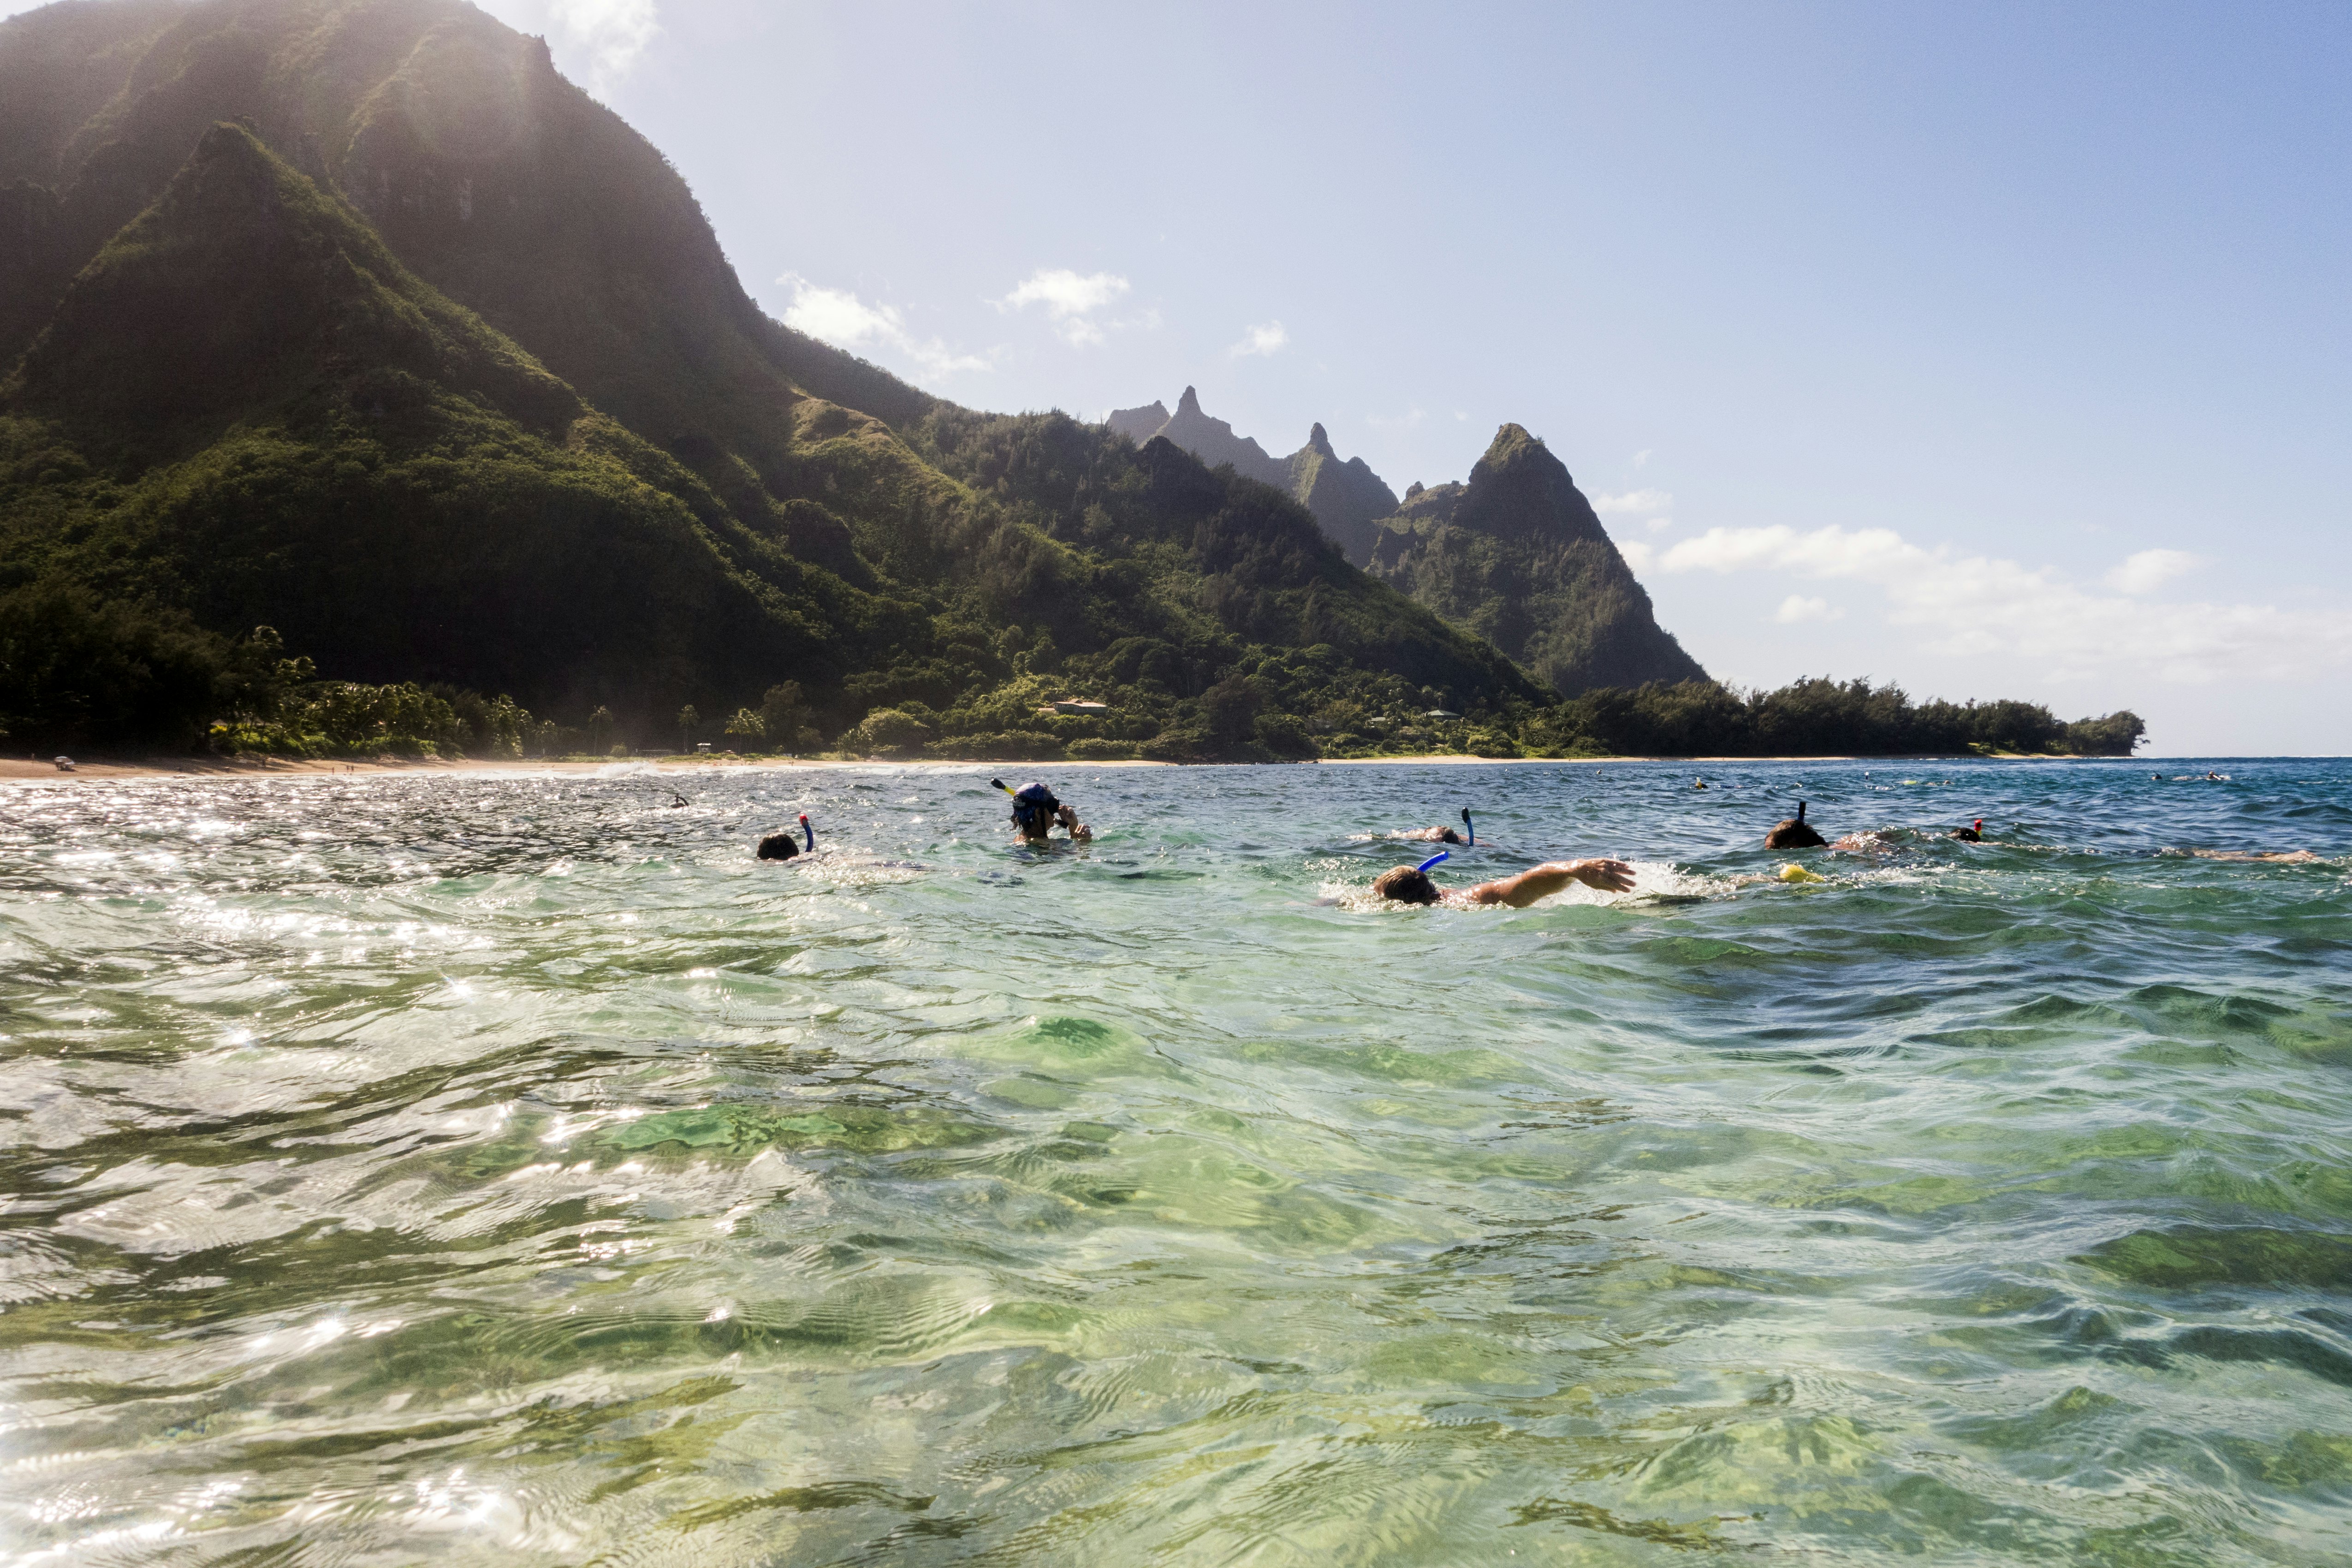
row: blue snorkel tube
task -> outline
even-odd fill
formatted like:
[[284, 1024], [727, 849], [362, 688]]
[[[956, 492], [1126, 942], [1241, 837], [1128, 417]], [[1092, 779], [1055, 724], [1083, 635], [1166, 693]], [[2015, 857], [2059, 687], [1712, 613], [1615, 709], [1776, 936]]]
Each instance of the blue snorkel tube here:
[[1475, 833], [1470, 810], [1465, 807], [1461, 809], [1461, 818], [1468, 834], [1467, 843], [1465, 847], [1475, 847]]
[[1417, 872], [1425, 874], [1429, 869], [1450, 858], [1450, 849], [1440, 852], [1425, 860], [1414, 868]]
[[807, 813], [801, 813], [799, 816], [799, 821], [803, 832], [805, 842], [804, 852], [813, 853], [814, 846], [813, 829]]

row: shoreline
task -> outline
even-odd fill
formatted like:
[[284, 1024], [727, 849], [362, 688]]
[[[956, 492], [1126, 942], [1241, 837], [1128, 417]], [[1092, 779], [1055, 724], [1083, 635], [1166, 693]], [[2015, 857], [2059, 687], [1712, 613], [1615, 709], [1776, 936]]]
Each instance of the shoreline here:
[[[597, 760], [276, 760], [250, 762], [215, 757], [77, 759], [73, 772], [59, 771], [51, 761], [0, 758], [0, 784], [31, 784], [52, 780], [162, 778], [217, 779], [499, 774], [598, 775], [616, 767], [639, 766], [655, 771], [723, 770], [787, 771], [877, 766], [933, 769], [1043, 768], [1098, 770], [1171, 767], [1184, 764], [1146, 760], [1066, 760], [1045, 762], [971, 762], [934, 758], [847, 761], [773, 757], [673, 756]], [[1195, 764], [1212, 766], [1592, 766], [1670, 763], [1707, 767], [1760, 763], [1874, 762], [1886, 764], [2011, 761], [2051, 763], [2159, 762], [2164, 759], [2076, 757], [2001, 753], [1989, 756], [1921, 755], [1873, 757], [1842, 754], [1717, 757], [1612, 756], [1580, 758], [1487, 758], [1458, 752], [1402, 756], [1319, 759], [1302, 763]]]

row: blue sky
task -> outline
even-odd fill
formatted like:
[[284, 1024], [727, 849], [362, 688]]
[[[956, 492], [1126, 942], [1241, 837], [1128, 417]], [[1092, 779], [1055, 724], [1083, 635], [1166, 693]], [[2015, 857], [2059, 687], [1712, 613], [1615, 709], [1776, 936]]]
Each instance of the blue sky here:
[[1207, 409], [1280, 454], [1318, 421], [1396, 486], [1464, 477], [1503, 420], [1540, 434], [1601, 507], [1668, 626], [1718, 679], [1756, 685], [1815, 672], [1898, 680], [1917, 695], [2032, 697], [2071, 716], [2133, 706], [2160, 752], [2352, 752], [2352, 9], [2339, 5], [1282, 6], [820, 5], [726, 0], [493, 0], [487, 9], [551, 41], [558, 62], [661, 146], [693, 185], [749, 289], [772, 310], [969, 405], [1101, 414], [1198, 385]]

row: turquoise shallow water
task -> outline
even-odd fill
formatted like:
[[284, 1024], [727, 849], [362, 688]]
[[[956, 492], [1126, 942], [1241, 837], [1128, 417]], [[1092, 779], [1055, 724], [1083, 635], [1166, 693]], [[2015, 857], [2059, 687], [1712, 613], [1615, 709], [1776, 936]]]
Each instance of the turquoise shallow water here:
[[[9, 1562], [226, 1563], [1669, 1563], [1717, 1553], [1811, 1563], [2342, 1563], [2352, 1541], [2352, 764], [1726, 764], [1705, 795], [1667, 766], [1312, 767], [1045, 773], [1102, 832], [1087, 850], [1017, 850], [983, 773], [848, 769], [696, 778], [681, 808], [647, 775], [58, 783], [0, 796], [0, 1547]], [[1441, 868], [1454, 886], [1555, 856], [1620, 852], [1643, 863], [1633, 896], [1572, 895], [1525, 911], [1365, 909], [1370, 875], [1422, 852], [1363, 835], [1448, 820], [1467, 803], [1495, 842]], [[1790, 858], [1752, 847], [1801, 789], [1826, 830], [1891, 829], [1879, 850], [1803, 856], [1830, 879], [1807, 889], [1754, 880]], [[758, 865], [751, 840], [807, 809], [820, 825], [816, 861]], [[2195, 851], [2315, 850], [2317, 864], [2200, 858]], [[1936, 837], [1979, 815], [1993, 843]]]

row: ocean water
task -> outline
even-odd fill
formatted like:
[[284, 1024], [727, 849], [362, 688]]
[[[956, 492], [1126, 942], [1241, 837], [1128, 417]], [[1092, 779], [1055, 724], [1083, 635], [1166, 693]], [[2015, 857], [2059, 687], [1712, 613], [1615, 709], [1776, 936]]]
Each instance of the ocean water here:
[[[2352, 775], [2344, 762], [2122, 763], [1725, 764], [1696, 792], [1688, 768], [1570, 764], [1042, 771], [1100, 832], [1089, 848], [1019, 849], [984, 770], [803, 769], [670, 778], [667, 773], [58, 782], [0, 795], [0, 1552], [17, 1563], [1412, 1563], [1764, 1562], [2307, 1565], [2352, 1562]], [[1438, 868], [1452, 887], [1563, 855], [1622, 854], [1641, 868], [1633, 894], [1572, 893], [1527, 910], [1369, 908], [1371, 875], [1427, 850], [1376, 837], [1470, 805], [1491, 841]], [[1790, 857], [1755, 847], [1801, 794], [1827, 832], [1874, 831], [1869, 848]], [[821, 855], [761, 865], [751, 841], [807, 810]], [[1827, 878], [1799, 888], [1766, 879], [1793, 858]], [[2315, 852], [2293, 864], [2196, 852]], [[1941, 837], [1982, 816], [1987, 843]]]

